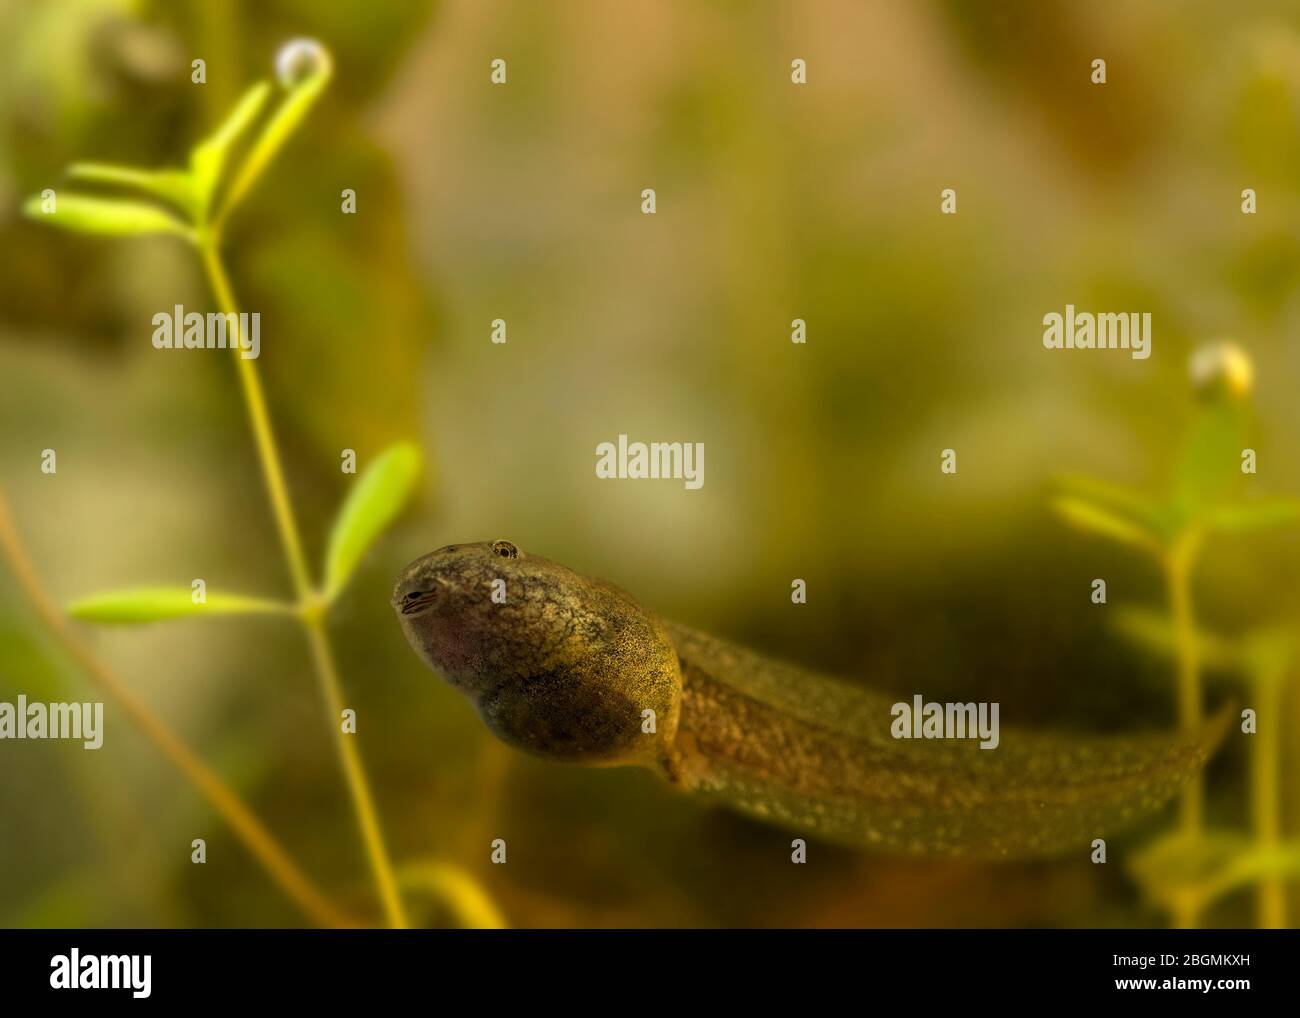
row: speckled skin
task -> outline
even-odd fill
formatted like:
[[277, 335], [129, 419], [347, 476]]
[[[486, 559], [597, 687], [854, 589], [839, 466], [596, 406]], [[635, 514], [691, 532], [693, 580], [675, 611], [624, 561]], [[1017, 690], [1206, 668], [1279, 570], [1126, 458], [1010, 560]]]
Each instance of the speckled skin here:
[[[971, 740], [895, 740], [890, 733], [890, 698], [765, 657], [676, 623], [659, 620], [624, 591], [502, 542], [448, 546], [411, 563], [398, 581], [392, 601], [408, 640], [427, 665], [468, 696], [489, 728], [509, 744], [542, 756], [591, 765], [639, 765], [653, 768], [674, 784], [792, 830], [854, 845], [914, 854], [1006, 858], [1090, 850], [1090, 841], [1161, 806], [1203, 763], [1227, 720], [1224, 714], [1194, 738], [1163, 734], [1077, 738], [1031, 734], [1004, 725], [998, 749], [982, 750]], [[493, 580], [505, 580], [505, 603], [491, 600]], [[645, 731], [648, 710], [654, 711], [654, 732]]]
[[[426, 664], [469, 698], [490, 730], [507, 743], [546, 757], [592, 765], [642, 764], [668, 768], [679, 715], [681, 676], [674, 646], [660, 623], [620, 588], [578, 574], [544, 558], [519, 552], [505, 542], [448, 546], [410, 563], [399, 580], [392, 600], [409, 642]], [[412, 592], [433, 592], [427, 607], [404, 614], [403, 603]], [[505, 602], [492, 601], [492, 584], [504, 579]], [[653, 709], [653, 732], [642, 714]]]

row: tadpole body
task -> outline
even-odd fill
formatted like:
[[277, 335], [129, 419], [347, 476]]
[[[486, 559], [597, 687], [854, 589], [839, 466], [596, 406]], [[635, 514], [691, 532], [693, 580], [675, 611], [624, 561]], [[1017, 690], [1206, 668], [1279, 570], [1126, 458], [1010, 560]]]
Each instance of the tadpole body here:
[[647, 766], [687, 792], [709, 796], [751, 816], [833, 841], [897, 852], [996, 859], [1088, 850], [1092, 840], [1157, 809], [1203, 765], [1223, 729], [1224, 715], [1194, 736], [1160, 733], [1087, 738], [1039, 734], [1003, 727], [995, 750], [969, 740], [910, 742], [891, 735], [892, 698], [782, 662], [653, 615], [624, 590], [499, 541], [448, 546], [410, 563], [398, 580], [392, 601], [408, 641], [427, 665], [470, 699], [489, 729], [506, 743], [547, 758], [596, 766]]

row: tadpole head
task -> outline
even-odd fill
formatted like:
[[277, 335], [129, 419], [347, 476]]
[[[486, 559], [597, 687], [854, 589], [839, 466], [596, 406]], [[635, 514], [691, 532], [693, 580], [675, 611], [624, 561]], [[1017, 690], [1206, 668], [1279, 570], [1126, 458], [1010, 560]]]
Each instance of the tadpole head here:
[[[620, 588], [584, 576], [543, 557], [526, 553], [507, 540], [445, 546], [412, 562], [401, 573], [392, 596], [392, 606], [411, 647], [434, 672], [468, 697], [490, 729], [507, 742], [547, 757], [593, 763], [631, 762], [655, 752], [659, 739], [644, 738], [643, 726], [670, 738], [676, 724], [680, 677], [675, 650], [659, 622]], [[654, 726], [644, 726], [646, 709], [656, 717]]]
[[448, 545], [412, 561], [400, 575], [390, 600], [409, 642], [426, 663], [453, 684], [472, 692], [473, 672], [480, 663], [490, 639], [495, 606], [520, 577], [518, 547], [506, 541]]
[[496, 681], [504, 668], [522, 662], [539, 637], [535, 607], [552, 585], [547, 580], [558, 567], [544, 559], [525, 555], [511, 541], [480, 541], [440, 547], [405, 567], [393, 591], [393, 609], [409, 642], [423, 661], [448, 682], [475, 698]]
[[495, 541], [446, 546], [415, 560], [404, 569], [398, 580], [391, 603], [400, 616], [409, 617], [424, 614], [440, 606], [445, 610], [456, 606], [459, 600], [457, 594], [477, 590], [481, 584], [490, 588], [494, 580], [505, 579], [519, 571], [504, 564], [519, 560], [519, 550], [510, 541]]

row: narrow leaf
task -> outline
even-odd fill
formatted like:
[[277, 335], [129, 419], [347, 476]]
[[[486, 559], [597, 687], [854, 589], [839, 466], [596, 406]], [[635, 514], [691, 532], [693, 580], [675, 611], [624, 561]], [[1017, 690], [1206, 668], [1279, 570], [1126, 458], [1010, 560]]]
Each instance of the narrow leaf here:
[[67, 173], [73, 179], [134, 188], [171, 203], [192, 217], [196, 214], [196, 202], [192, 179], [188, 173], [177, 169], [147, 170], [110, 164], [92, 163], [77, 163], [68, 168]]
[[159, 207], [131, 200], [103, 199], [77, 195], [57, 196], [56, 212], [44, 213], [41, 207], [43, 201], [39, 196], [31, 198], [23, 205], [24, 215], [73, 231], [112, 235], [129, 235], [153, 233], [168, 233], [190, 238], [190, 230], [183, 222]]
[[1179, 831], [1158, 838], [1141, 849], [1131, 860], [1128, 868], [1149, 897], [1158, 902], [1172, 902], [1182, 895], [1191, 895], [1204, 901], [1213, 896], [1211, 889], [1218, 880], [1251, 845], [1244, 835], [1228, 831], [1205, 831], [1194, 837]]
[[[1136, 607], [1124, 607], [1118, 609], [1114, 617], [1117, 631], [1156, 654], [1173, 658], [1179, 653], [1179, 642], [1176, 628], [1167, 614]], [[1233, 649], [1231, 641], [1199, 628], [1195, 633], [1196, 647], [1201, 660], [1210, 667], [1225, 669], [1239, 669], [1243, 663], [1242, 655]]]
[[1142, 492], [1128, 486], [1085, 475], [1069, 474], [1057, 478], [1054, 483], [1057, 494], [1062, 497], [1071, 498], [1096, 506], [1153, 532], [1167, 533], [1170, 529], [1170, 524], [1168, 508]]
[[1180, 833], [1165, 836], [1142, 850], [1130, 865], [1130, 870], [1152, 900], [1170, 904], [1190, 898], [1202, 908], [1236, 889], [1272, 877], [1290, 879], [1300, 873], [1300, 842], [1287, 842], [1272, 848], [1258, 846], [1243, 835], [1232, 832], [1206, 831], [1194, 839]]
[[104, 624], [139, 624], [177, 618], [208, 615], [290, 614], [294, 610], [292, 605], [263, 598], [209, 591], [203, 603], [194, 602], [191, 588], [140, 588], [96, 594], [72, 602], [67, 609], [69, 615], [80, 620]]
[[246, 91], [220, 128], [194, 148], [190, 157], [191, 172], [201, 208], [206, 212], [218, 183], [230, 149], [262, 110], [271, 89], [270, 83], [263, 80]]
[[1231, 534], [1244, 534], [1274, 527], [1287, 525], [1300, 521], [1300, 501], [1287, 498], [1267, 498], [1254, 501], [1246, 501], [1222, 505], [1206, 512], [1206, 522], [1214, 529]]
[[420, 469], [420, 453], [412, 443], [398, 443], [384, 451], [359, 477], [340, 510], [330, 536], [325, 569], [325, 599], [333, 599], [344, 587], [367, 549], [399, 513], [412, 491]]
[[332, 77], [332, 67], [326, 62], [315, 72], [294, 87], [268, 121], [234, 176], [233, 181], [225, 199], [221, 215], [236, 207], [302, 120]]
[[1078, 529], [1111, 539], [1120, 543], [1141, 548], [1150, 552], [1158, 552], [1161, 547], [1161, 535], [1138, 522], [1126, 518], [1106, 509], [1078, 498], [1062, 497], [1054, 500], [1053, 508], [1070, 525]]
[[1292, 840], [1273, 847], [1253, 846], [1239, 857], [1233, 869], [1233, 874], [1240, 882], [1253, 882], [1261, 877], [1278, 876], [1290, 878], [1300, 874], [1300, 841]]

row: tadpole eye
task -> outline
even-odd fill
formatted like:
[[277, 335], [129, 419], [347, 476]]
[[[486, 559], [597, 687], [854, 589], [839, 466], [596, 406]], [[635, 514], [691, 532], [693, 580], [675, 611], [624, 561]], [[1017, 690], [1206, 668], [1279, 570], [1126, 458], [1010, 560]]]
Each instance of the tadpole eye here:
[[504, 558], [516, 559], [518, 556], [518, 550], [515, 545], [507, 541], [499, 540], [492, 545], [492, 550], [494, 554]]
[[430, 607], [434, 599], [434, 591], [411, 591], [404, 595], [400, 607], [401, 613], [405, 615], [417, 614]]

